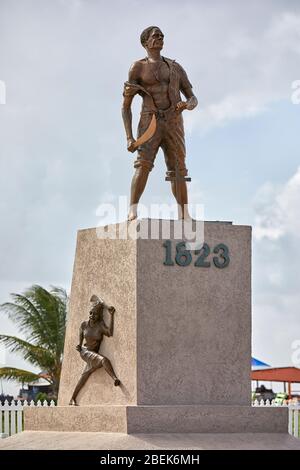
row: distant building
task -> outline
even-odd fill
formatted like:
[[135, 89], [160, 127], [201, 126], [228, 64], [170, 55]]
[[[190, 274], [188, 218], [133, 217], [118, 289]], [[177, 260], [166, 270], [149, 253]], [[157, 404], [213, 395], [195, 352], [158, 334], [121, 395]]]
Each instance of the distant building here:
[[14, 397], [10, 395], [6, 395], [2, 393], [0, 395], [0, 403], [2, 403], [7, 400], [10, 404], [11, 402], [14, 398]]
[[48, 381], [41, 377], [41, 378], [28, 384], [20, 389], [18, 399], [30, 401], [32, 400], [36, 400], [36, 396], [40, 393], [44, 393], [48, 395], [51, 397], [52, 388]]

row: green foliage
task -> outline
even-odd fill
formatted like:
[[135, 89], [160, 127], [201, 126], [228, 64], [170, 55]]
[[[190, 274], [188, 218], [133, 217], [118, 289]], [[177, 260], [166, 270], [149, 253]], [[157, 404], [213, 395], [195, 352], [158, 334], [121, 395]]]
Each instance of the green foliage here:
[[4, 368], [0, 368], [0, 377], [7, 380], [14, 380], [18, 381], [22, 383], [28, 383], [39, 379], [39, 375], [29, 371], [24, 370], [11, 367], [2, 367]]
[[35, 399], [36, 403], [38, 401], [44, 402], [45, 400], [48, 401], [49, 399], [48, 395], [47, 394], [43, 392], [39, 392], [36, 396]]
[[[12, 302], [8, 302], [0, 305], [0, 312], [6, 314], [11, 321], [15, 323], [25, 339], [7, 335], [0, 335], [0, 342], [11, 352], [20, 354], [33, 365], [40, 368], [43, 372], [43, 376], [52, 386], [54, 395], [57, 395], [60, 377], [65, 333], [67, 306], [68, 298], [65, 290], [57, 287], [53, 287], [48, 291], [38, 285], [33, 285], [22, 294], [11, 294]], [[29, 371], [8, 367], [0, 368], [0, 378], [11, 379], [16, 380], [22, 383], [37, 380], [39, 375]]]

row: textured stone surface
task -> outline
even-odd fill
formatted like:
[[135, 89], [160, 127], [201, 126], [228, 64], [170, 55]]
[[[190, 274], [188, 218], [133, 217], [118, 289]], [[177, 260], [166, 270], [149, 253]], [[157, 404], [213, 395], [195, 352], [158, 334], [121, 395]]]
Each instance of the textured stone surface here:
[[262, 407], [218, 405], [214, 406], [210, 405], [140, 406], [124, 406], [120, 405], [114, 406], [106, 405], [102, 406], [85, 406], [75, 407], [61, 406], [49, 408], [43, 407], [33, 409], [29, 407], [25, 409], [25, 430], [51, 431], [124, 432], [132, 434], [141, 433], [190, 433], [271, 432], [287, 433], [288, 425], [288, 409], [284, 407]]
[[[223, 223], [204, 222], [205, 242], [212, 248], [219, 243], [226, 243], [230, 252], [230, 265], [224, 269], [215, 268], [210, 254], [211, 267], [207, 268], [194, 267], [195, 255], [192, 263], [187, 267], [163, 265], [165, 251], [162, 238], [145, 240], [114, 240], [97, 238], [95, 229], [79, 230], [73, 277], [59, 400], [60, 405], [67, 404], [84, 365], [75, 349], [78, 339], [79, 324], [88, 317], [89, 299], [92, 294], [97, 294], [116, 307], [114, 337], [105, 339], [100, 352], [110, 358], [123, 387], [114, 387], [111, 379], [102, 368], [91, 376], [78, 398], [81, 405], [118, 405], [151, 404], [156, 405], [235, 404], [250, 404], [251, 318], [251, 228]], [[141, 221], [141, 227], [143, 231], [148, 221]], [[180, 222], [173, 221], [173, 227], [178, 228]], [[174, 239], [173, 244], [173, 260], [176, 243]], [[121, 224], [118, 228], [127, 226]]]
[[287, 434], [272, 434], [258, 433], [254, 434], [250, 433], [238, 434], [233, 433], [229, 434], [149, 434], [129, 435], [121, 433], [111, 433], [107, 434], [103, 433], [74, 432], [70, 433], [64, 432], [40, 432], [28, 431], [13, 436], [6, 439], [0, 440], [0, 450], [86, 450], [153, 450], [157, 449], [168, 450], [176, 449], [185, 450], [227, 450], [231, 449], [236, 450], [257, 449], [266, 450], [270, 449], [279, 450], [300, 450], [300, 439], [293, 438]]
[[90, 432], [127, 432], [126, 406], [112, 406], [106, 405], [104, 406], [84, 406], [80, 407], [74, 406], [41, 407], [35, 408], [26, 407], [24, 410], [25, 430], [42, 431]]
[[[74, 348], [78, 342], [78, 329], [81, 322], [88, 318], [89, 300], [92, 294], [99, 295], [116, 308], [114, 336], [105, 339], [99, 351], [110, 359], [122, 383], [122, 387], [114, 387], [111, 379], [103, 369], [94, 372], [78, 397], [79, 407], [59, 406], [55, 408], [26, 408], [25, 413], [25, 430], [78, 431], [132, 433], [226, 433], [266, 432], [279, 433], [287, 432], [288, 412], [286, 408], [254, 408], [250, 406], [251, 328], [251, 228], [218, 222], [205, 222], [204, 227], [204, 239], [212, 251], [217, 244], [224, 243], [229, 247], [230, 261], [228, 268], [218, 269], [213, 262], [213, 253], [205, 260], [211, 263], [210, 267], [195, 267], [196, 254], [189, 266], [164, 266], [165, 254], [161, 232], [157, 239], [117, 240], [99, 238], [95, 229], [79, 231], [77, 244], [59, 398], [59, 405], [66, 405], [85, 365]], [[179, 240], [172, 240], [172, 260], [175, 256], [175, 245]], [[141, 229], [145, 234], [147, 221], [141, 221]], [[173, 221], [171, 231], [182, 223]], [[115, 228], [123, 230], [128, 224], [120, 224]]]
[[[251, 328], [251, 228], [223, 223], [213, 223], [205, 222], [204, 231], [205, 242], [213, 249], [219, 242], [228, 245], [230, 256], [230, 262], [228, 268], [220, 269], [214, 266], [211, 254], [207, 259], [212, 263], [209, 268], [194, 267], [195, 255], [190, 266], [163, 266], [164, 252], [161, 240], [139, 240], [137, 246], [137, 404], [169, 405], [180, 404], [250, 404]], [[173, 260], [176, 242], [173, 241]]]
[[127, 419], [128, 423], [127, 432], [135, 434], [140, 433], [225, 433], [266, 432], [282, 433], [287, 432], [288, 426], [288, 408], [275, 407], [263, 407], [218, 405], [214, 406], [210, 405], [204, 405], [198, 406], [131, 406], [127, 407]]
[[[78, 396], [78, 400], [81, 405], [124, 404], [136, 402], [136, 256], [135, 242], [130, 240], [98, 240], [95, 228], [78, 231], [76, 253], [73, 274], [69, 312], [67, 325], [61, 381], [59, 393], [59, 405], [67, 405], [77, 382], [85, 366], [75, 348], [78, 343], [78, 332], [81, 322], [88, 319], [90, 306], [90, 297], [94, 294], [100, 296], [109, 304], [116, 307], [114, 331], [113, 337], [104, 337], [101, 347], [101, 353], [110, 359], [114, 368], [122, 383], [122, 387], [114, 387], [112, 380], [102, 368], [93, 373]], [[107, 313], [105, 318], [108, 322], [110, 318]]]

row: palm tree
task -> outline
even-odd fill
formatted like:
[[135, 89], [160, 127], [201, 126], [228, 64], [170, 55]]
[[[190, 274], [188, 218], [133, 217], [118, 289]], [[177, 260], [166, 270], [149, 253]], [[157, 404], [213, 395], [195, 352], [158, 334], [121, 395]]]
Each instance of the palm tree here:
[[[18, 327], [25, 339], [14, 336], [0, 335], [0, 343], [4, 344], [11, 353], [21, 353], [23, 358], [43, 372], [42, 376], [52, 385], [53, 394], [57, 397], [61, 370], [62, 358], [64, 343], [66, 320], [67, 304], [68, 298], [65, 290], [57, 287], [52, 287], [49, 291], [38, 285], [33, 285], [22, 294], [10, 294], [13, 301], [0, 305], [0, 310], [8, 315], [9, 319], [13, 321]], [[0, 378], [17, 380], [22, 383], [29, 382], [39, 379], [41, 375], [30, 371], [9, 367], [2, 367], [0, 370]]]

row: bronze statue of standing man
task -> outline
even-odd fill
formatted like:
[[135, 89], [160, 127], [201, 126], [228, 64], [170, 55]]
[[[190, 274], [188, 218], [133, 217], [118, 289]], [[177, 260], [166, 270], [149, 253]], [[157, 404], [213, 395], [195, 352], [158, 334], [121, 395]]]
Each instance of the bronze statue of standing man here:
[[[171, 181], [172, 192], [177, 202], [179, 211], [179, 218], [188, 218], [187, 206], [188, 201], [186, 180], [188, 182], [185, 160], [186, 155], [182, 111], [194, 109], [198, 103], [193, 93], [191, 84], [184, 69], [175, 61], [161, 56], [161, 51], [163, 47], [164, 36], [161, 30], [154, 25], [145, 29], [141, 35], [141, 43], [147, 52], [147, 57], [134, 62], [129, 71], [129, 78], [124, 86], [122, 114], [127, 138], [127, 149], [131, 152], [137, 151], [137, 157], [134, 163], [135, 173], [132, 180], [131, 189], [130, 208], [127, 220], [134, 220], [137, 216], [137, 206], [146, 185], [149, 173], [153, 167], [156, 154], [161, 146], [164, 153], [167, 170], [167, 181]], [[143, 98], [141, 117], [139, 123], [137, 140], [133, 139], [131, 105], [133, 98], [137, 93]], [[184, 95], [187, 101], [182, 101], [180, 93]]]

